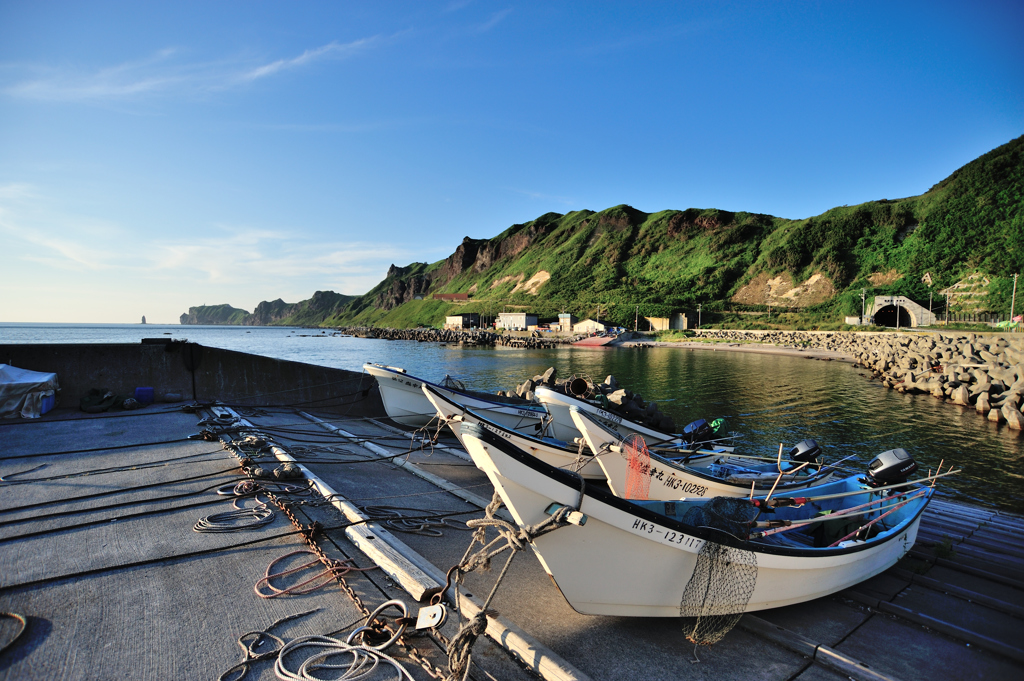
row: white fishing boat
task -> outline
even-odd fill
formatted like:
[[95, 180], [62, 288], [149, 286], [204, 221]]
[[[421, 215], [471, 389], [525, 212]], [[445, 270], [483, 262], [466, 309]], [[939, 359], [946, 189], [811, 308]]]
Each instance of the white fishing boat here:
[[[531, 547], [570, 605], [581, 614], [658, 617], [695, 616], [709, 618], [800, 603], [840, 591], [886, 570], [909, 551], [915, 540], [922, 513], [933, 490], [897, 480], [903, 487], [897, 491], [888, 487], [888, 479], [914, 462], [902, 449], [880, 455], [869, 467], [869, 476], [843, 479], [814, 489], [814, 497], [781, 499], [775, 507], [761, 499], [755, 504], [743, 499], [631, 502], [590, 486], [578, 475], [556, 468], [517, 448], [503, 438], [474, 424], [462, 425], [462, 438], [476, 465], [485, 472], [520, 527], [528, 528], [570, 508], [569, 524], [531, 539]], [[714, 518], [716, 503], [726, 502], [747, 513], [736, 525], [753, 533], [745, 537]], [[751, 527], [745, 522], [759, 513], [756, 521], [770, 520], [789, 527]], [[866, 480], [884, 484], [872, 489]]]
[[781, 494], [826, 483], [834, 477], [834, 469], [818, 463], [822, 452], [814, 440], [804, 440], [791, 450], [787, 462], [763, 461], [751, 456], [736, 455], [732, 448], [715, 451], [666, 448], [649, 450], [642, 440], [635, 444], [635, 436], [623, 438], [618, 432], [602, 424], [590, 413], [573, 406], [570, 414], [603, 472], [613, 493], [624, 498], [646, 500], [675, 500], [693, 497], [740, 497], [767, 493], [772, 489]]
[[408, 374], [405, 369], [373, 363], [363, 364], [364, 370], [375, 377], [380, 388], [381, 397], [389, 417], [393, 420], [406, 426], [421, 427], [427, 425], [436, 417], [437, 412], [427, 399], [422, 390], [422, 385], [429, 385], [439, 393], [461, 404], [468, 406], [511, 429], [529, 432], [540, 432], [548, 416], [543, 406], [523, 400], [467, 390], [457, 382], [446, 377], [446, 385], [436, 384]]
[[623, 436], [634, 433], [643, 437], [648, 444], [665, 444], [674, 443], [683, 447], [691, 441], [682, 434], [668, 433], [651, 428], [608, 410], [593, 402], [572, 396], [544, 386], [537, 386], [534, 391], [537, 401], [545, 407], [551, 416], [551, 422], [549, 426], [549, 434], [560, 439], [571, 442], [582, 435], [571, 417], [570, 410], [574, 406], [588, 413], [601, 423], [617, 431]]
[[476, 424], [504, 438], [519, 448], [537, 457], [553, 466], [577, 472], [586, 479], [605, 480], [605, 473], [595, 460], [585, 442], [569, 443], [539, 434], [535, 435], [509, 428], [450, 399], [430, 385], [424, 384], [422, 390], [437, 412], [439, 418], [445, 421], [457, 438], [462, 442], [462, 426], [467, 423]]

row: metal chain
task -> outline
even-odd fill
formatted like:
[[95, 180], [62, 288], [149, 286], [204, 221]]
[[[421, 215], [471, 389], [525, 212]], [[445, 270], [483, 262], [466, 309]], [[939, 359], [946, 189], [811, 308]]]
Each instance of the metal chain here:
[[[322, 527], [316, 520], [309, 526], [302, 524], [292, 510], [290, 504], [273, 493], [264, 489], [264, 493], [282, 512], [299, 532], [307, 545], [327, 568], [333, 568], [339, 562], [330, 558], [315, 539]], [[408, 657], [419, 665], [431, 677], [440, 681], [446, 678], [445, 672], [420, 654], [412, 645], [404, 633], [395, 640]], [[372, 613], [342, 575], [337, 574], [335, 580], [365, 618], [369, 618]], [[250, 468], [243, 461], [237, 452], [232, 452], [239, 460], [242, 470], [254, 484], [259, 484], [259, 480], [250, 472]], [[394, 630], [386, 623], [377, 625], [376, 630], [385, 630], [394, 634]], [[447, 638], [438, 630], [432, 632], [441, 639], [447, 649]], [[374, 623], [367, 622], [370, 627]]]

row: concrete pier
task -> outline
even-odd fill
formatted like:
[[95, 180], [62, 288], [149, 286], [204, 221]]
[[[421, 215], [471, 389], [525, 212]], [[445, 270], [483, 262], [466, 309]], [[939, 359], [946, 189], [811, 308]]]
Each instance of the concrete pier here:
[[[389, 599], [401, 599], [415, 612], [445, 586], [445, 572], [460, 561], [471, 539], [462, 521], [479, 516], [494, 490], [450, 435], [441, 433], [436, 447], [386, 421], [373, 391], [357, 394], [342, 408], [262, 403], [181, 411], [188, 403], [156, 404], [139, 411], [91, 415], [60, 408], [37, 420], [0, 423], [0, 610], [28, 617], [27, 631], [0, 655], [0, 680], [107, 678], [215, 678], [241, 660], [240, 635], [277, 625], [270, 632], [287, 640], [307, 634], [345, 636], [364, 621], [358, 601], [371, 610]], [[1024, 519], [1016, 515], [939, 499], [929, 505], [914, 549], [899, 565], [842, 593], [800, 605], [747, 614], [719, 645], [697, 649], [685, 640], [683, 620], [584, 616], [571, 610], [530, 550], [518, 553], [496, 593], [486, 635], [475, 642], [470, 679], [738, 679], [749, 680], [890, 679], [1018, 679], [1024, 670]], [[234, 498], [217, 493], [248, 479], [238, 464], [243, 456], [269, 473], [286, 461], [296, 461], [317, 484], [317, 493], [279, 493], [297, 522], [271, 503], [273, 522], [253, 530], [208, 534], [192, 530], [199, 518], [231, 510]], [[335, 580], [316, 592], [264, 599], [254, 591], [275, 559], [310, 547], [311, 537], [330, 559], [373, 570], [345, 575], [349, 590]], [[419, 680], [448, 667], [445, 643], [459, 630], [459, 610], [451, 603], [449, 620], [438, 635], [418, 634], [388, 650]], [[460, 590], [462, 612], [469, 616], [488, 594], [500, 570], [469, 574]], [[246, 679], [275, 679], [270, 660], [253, 663]], [[0, 648], [17, 632], [16, 620], [0, 617]], [[297, 584], [306, 573], [272, 579], [277, 587]], [[260, 448], [245, 439], [253, 432], [276, 446]], [[285, 557], [280, 565], [292, 568], [309, 557]], [[234, 414], [245, 420], [218, 431]], [[188, 439], [206, 429], [212, 441]], [[237, 502], [247, 509], [256, 504], [249, 496]]]

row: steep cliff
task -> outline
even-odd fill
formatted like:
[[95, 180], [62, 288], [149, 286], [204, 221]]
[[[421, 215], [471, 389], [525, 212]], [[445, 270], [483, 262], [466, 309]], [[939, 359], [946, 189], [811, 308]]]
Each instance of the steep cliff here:
[[221, 305], [200, 306], [190, 307], [188, 312], [181, 315], [179, 319], [181, 324], [194, 325], [242, 325], [250, 313], [242, 309], [234, 308], [226, 303]]

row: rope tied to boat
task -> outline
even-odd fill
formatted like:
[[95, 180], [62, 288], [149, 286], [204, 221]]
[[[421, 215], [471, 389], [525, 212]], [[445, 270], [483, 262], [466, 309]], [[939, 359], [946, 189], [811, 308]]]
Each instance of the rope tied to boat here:
[[[511, 548], [508, 559], [481, 608], [468, 622], [463, 625], [447, 646], [450, 673], [444, 681], [463, 681], [469, 674], [472, 647], [479, 636], [486, 631], [488, 616], [497, 616], [498, 612], [488, 609], [516, 554], [537, 538], [569, 524], [569, 515], [578, 509], [570, 506], [562, 506], [541, 522], [519, 528], [494, 516], [503, 503], [497, 489], [490, 502], [485, 508], [485, 518], [466, 520], [466, 525], [474, 530], [471, 541], [460, 563], [449, 570], [447, 587], [433, 598], [439, 603], [443, 594], [454, 582], [456, 605], [458, 610], [458, 585], [464, 575], [479, 569], [489, 571], [491, 559]], [[486, 532], [488, 527], [496, 529], [499, 535], [488, 542]], [[471, 554], [473, 547], [479, 542], [482, 548]]]

